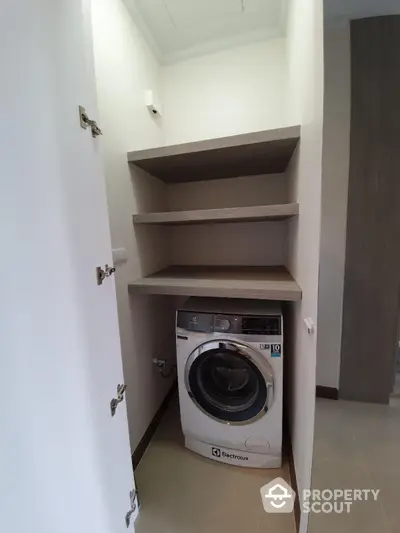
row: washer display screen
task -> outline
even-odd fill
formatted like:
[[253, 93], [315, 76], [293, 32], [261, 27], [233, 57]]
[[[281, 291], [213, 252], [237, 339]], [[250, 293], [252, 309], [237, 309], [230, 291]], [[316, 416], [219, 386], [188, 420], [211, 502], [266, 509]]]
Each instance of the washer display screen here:
[[195, 359], [190, 368], [188, 378], [191, 393], [194, 399], [204, 410], [215, 418], [225, 422], [246, 422], [258, 416], [265, 408], [267, 401], [267, 387], [263, 376], [258, 368], [250, 359], [239, 352], [220, 347], [205, 351]]

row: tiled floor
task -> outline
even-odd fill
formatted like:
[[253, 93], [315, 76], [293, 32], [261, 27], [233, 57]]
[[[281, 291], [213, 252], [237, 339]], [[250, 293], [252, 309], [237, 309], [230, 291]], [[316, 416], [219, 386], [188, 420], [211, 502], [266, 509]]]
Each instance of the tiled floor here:
[[295, 532], [294, 518], [292, 514], [267, 514], [263, 509], [260, 496], [260, 488], [276, 477], [281, 477], [289, 481], [288, 464], [281, 469], [264, 470], [260, 469], [249, 469], [226, 465], [203, 458], [185, 449], [181, 432], [177, 402], [175, 402], [168, 411], [136, 471], [136, 477], [141, 503], [140, 515], [135, 525], [136, 533], [291, 533]]
[[317, 399], [312, 486], [316, 489], [332, 488], [372, 488], [381, 490], [377, 502], [358, 502], [353, 504], [349, 514], [311, 514], [309, 524], [309, 533], [352, 533], [356, 532], [369, 533], [400, 533], [400, 397], [393, 395], [390, 406], [355, 402], [325, 400]]

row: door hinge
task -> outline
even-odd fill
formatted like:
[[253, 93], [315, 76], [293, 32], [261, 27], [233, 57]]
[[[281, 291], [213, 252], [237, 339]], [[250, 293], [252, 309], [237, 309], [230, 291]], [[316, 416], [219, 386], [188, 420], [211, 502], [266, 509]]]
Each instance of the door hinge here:
[[104, 269], [100, 267], [96, 267], [96, 272], [97, 284], [101, 286], [105, 278], [109, 277], [113, 274], [114, 274], [116, 269], [114, 267], [110, 267], [107, 263], [104, 268]]
[[131, 520], [132, 516], [136, 510], [139, 506], [139, 501], [138, 490], [134, 489], [130, 491], [130, 510], [126, 513], [125, 518], [125, 523], [127, 528], [129, 528], [131, 523]]
[[126, 385], [124, 384], [119, 384], [117, 387], [117, 397], [112, 399], [110, 403], [111, 415], [112, 416], [114, 416], [118, 405], [120, 403], [124, 400], [124, 394], [126, 390]]
[[96, 121], [89, 119], [85, 109], [81, 106], [79, 106], [79, 110], [80, 124], [83, 129], [91, 128], [92, 136], [95, 138], [100, 135], [102, 135], [102, 131], [101, 130], [97, 124]]

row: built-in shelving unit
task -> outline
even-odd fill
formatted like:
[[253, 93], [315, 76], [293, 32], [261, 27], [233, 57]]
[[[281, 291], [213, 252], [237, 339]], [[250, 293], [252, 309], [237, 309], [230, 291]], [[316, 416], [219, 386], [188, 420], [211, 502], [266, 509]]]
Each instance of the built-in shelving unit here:
[[173, 266], [148, 276], [141, 278], [129, 284], [129, 291], [133, 293], [148, 294], [211, 297], [263, 299], [286, 301], [296, 301], [301, 300], [302, 293], [300, 287], [285, 268], [280, 266], [260, 267], [204, 266]]
[[300, 138], [300, 125], [282, 128], [190, 143], [167, 146], [145, 150], [128, 152], [128, 161], [166, 182], [171, 183], [197, 181], [284, 172], [287, 167]]
[[133, 215], [133, 224], [187, 224], [236, 222], [268, 220], [284, 220], [299, 214], [299, 203], [288, 203], [286, 204], [243, 207], [224, 208], [216, 209], [206, 209], [183, 211], [146, 213]]
[[[164, 259], [163, 253], [167, 254], [170, 264], [182, 264], [187, 266], [173, 266], [132, 281], [129, 285], [129, 291], [134, 294], [145, 294], [258, 299], [289, 301], [301, 300], [302, 290], [284, 266], [253, 266], [284, 264], [286, 260], [287, 228], [279, 222], [299, 215], [299, 203], [289, 202], [290, 188], [286, 171], [300, 138], [300, 126], [282, 128], [191, 143], [130, 152], [128, 157], [138, 189], [143, 185], [143, 205], [137, 204], [139, 213], [133, 215], [133, 222], [144, 256], [144, 272], [150, 272], [153, 258], [157, 256], [157, 265]], [[230, 266], [195, 266], [196, 263], [225, 264]], [[221, 224], [230, 222], [245, 223], [227, 227]], [[136, 166], [162, 181], [151, 179]], [[152, 231], [144, 231], [146, 225], [153, 225]], [[267, 221], [279, 221], [272, 225]], [[218, 223], [218, 227], [206, 227]], [[191, 224], [196, 227], [183, 227]]]

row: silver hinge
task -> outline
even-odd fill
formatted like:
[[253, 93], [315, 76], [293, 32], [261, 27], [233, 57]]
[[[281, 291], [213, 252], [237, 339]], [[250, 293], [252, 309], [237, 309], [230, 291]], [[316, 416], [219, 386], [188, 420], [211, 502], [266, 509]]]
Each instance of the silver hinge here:
[[102, 135], [102, 132], [98, 125], [97, 125], [96, 121], [89, 119], [85, 109], [81, 106], [79, 106], [79, 110], [80, 124], [83, 129], [91, 128], [92, 135], [94, 138], [100, 135]]
[[139, 504], [139, 502], [138, 493], [136, 489], [134, 489], [130, 491], [130, 510], [126, 513], [125, 518], [125, 523], [127, 528], [129, 528], [131, 523], [131, 519], [133, 514], [136, 510]]
[[105, 278], [109, 277], [113, 274], [114, 274], [116, 269], [114, 267], [110, 267], [107, 263], [104, 268], [103, 270], [101, 267], [96, 267], [96, 272], [97, 284], [101, 286]]
[[112, 399], [110, 403], [111, 415], [112, 416], [114, 416], [118, 405], [120, 403], [124, 400], [124, 394], [126, 390], [126, 385], [124, 384], [119, 384], [117, 387], [117, 397]]

